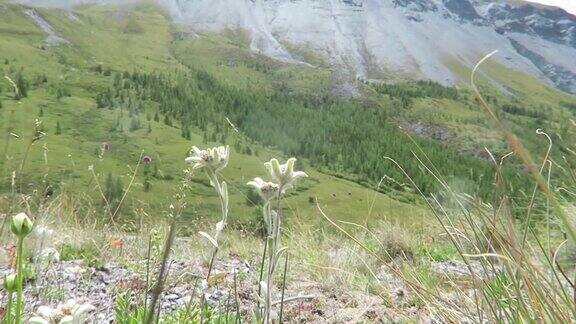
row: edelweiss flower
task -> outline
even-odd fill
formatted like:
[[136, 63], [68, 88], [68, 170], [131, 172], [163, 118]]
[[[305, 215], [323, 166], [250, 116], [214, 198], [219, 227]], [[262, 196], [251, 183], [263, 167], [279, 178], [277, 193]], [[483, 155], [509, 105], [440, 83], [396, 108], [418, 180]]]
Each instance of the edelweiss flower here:
[[44, 225], [39, 225], [35, 227], [34, 232], [35, 235], [40, 238], [51, 237], [54, 231]]
[[296, 158], [289, 158], [285, 164], [280, 164], [277, 159], [274, 158], [264, 164], [273, 180], [278, 182], [279, 187], [283, 188], [287, 188], [297, 179], [301, 177], [307, 177], [307, 173], [300, 171], [294, 171], [294, 165]]
[[40, 306], [37, 311], [38, 316], [32, 317], [28, 322], [32, 324], [62, 324], [67, 323], [78, 324], [86, 322], [86, 315], [90, 312], [95, 310], [95, 307], [87, 303], [79, 304], [74, 300], [70, 299], [64, 304], [59, 305], [58, 307], [54, 309], [47, 306]]
[[192, 155], [184, 160], [193, 165], [192, 169], [208, 168], [215, 172], [219, 171], [226, 167], [228, 163], [229, 157], [229, 146], [222, 146], [210, 148], [204, 150], [200, 150], [197, 146], [193, 146], [191, 151]]
[[46, 262], [59, 262], [60, 260], [60, 254], [56, 249], [52, 248], [46, 248], [41, 251], [40, 252], [38, 256], [41, 261]]
[[256, 189], [265, 202], [269, 201], [278, 195], [279, 189], [279, 185], [272, 182], [267, 182], [258, 177], [251, 181], [246, 184]]

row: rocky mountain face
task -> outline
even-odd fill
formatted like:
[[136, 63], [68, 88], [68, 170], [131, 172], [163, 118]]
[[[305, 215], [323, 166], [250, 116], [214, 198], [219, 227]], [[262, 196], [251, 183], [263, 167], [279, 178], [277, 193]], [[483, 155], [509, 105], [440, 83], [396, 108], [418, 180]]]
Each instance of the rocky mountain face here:
[[[199, 29], [218, 31], [225, 29], [244, 29], [250, 33], [252, 50], [286, 61], [298, 62], [303, 60], [295, 48], [310, 49], [324, 56], [335, 70], [344, 71], [351, 77], [371, 79], [417, 78], [434, 80], [444, 84], [455, 84], [461, 76], [453, 71], [454, 66], [460, 64], [471, 66], [485, 54], [497, 49], [501, 53], [494, 58], [503, 66], [530, 74], [567, 92], [576, 93], [576, 17], [560, 9], [515, 1], [467, 0], [156, 0], [167, 8], [177, 22]], [[27, 3], [57, 5], [71, 1], [47, 0], [26, 0]], [[74, 0], [80, 2], [106, 2], [102, 0]]]

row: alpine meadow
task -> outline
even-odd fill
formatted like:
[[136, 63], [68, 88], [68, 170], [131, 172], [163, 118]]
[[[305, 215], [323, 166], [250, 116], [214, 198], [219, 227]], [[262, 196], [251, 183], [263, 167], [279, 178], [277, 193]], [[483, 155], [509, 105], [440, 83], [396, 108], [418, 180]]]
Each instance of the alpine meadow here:
[[576, 17], [560, 8], [513, 0], [0, 0], [0, 313], [0, 324], [121, 323], [572, 323], [576, 319]]

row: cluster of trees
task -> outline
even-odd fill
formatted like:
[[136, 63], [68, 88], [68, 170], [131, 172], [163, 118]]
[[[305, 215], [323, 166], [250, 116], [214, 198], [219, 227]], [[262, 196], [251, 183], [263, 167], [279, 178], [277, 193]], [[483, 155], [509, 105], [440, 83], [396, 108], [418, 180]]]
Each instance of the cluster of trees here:
[[[449, 182], [458, 183], [462, 190], [489, 199], [493, 193], [493, 166], [489, 162], [476, 157], [464, 155], [452, 148], [431, 140], [406, 136], [388, 117], [387, 111], [394, 108], [332, 98], [328, 95], [311, 96], [277, 91], [272, 95], [256, 90], [250, 91], [222, 83], [204, 71], [157, 73], [125, 73], [116, 75], [114, 85], [98, 95], [97, 102], [108, 105], [121, 104], [127, 100], [139, 100], [142, 105], [155, 105], [166, 120], [188, 127], [196, 127], [205, 133], [220, 134], [220, 139], [225, 140], [230, 130], [226, 117], [251, 139], [283, 151], [287, 154], [307, 158], [311, 164], [341, 175], [353, 177], [357, 181], [375, 184], [385, 175], [401, 183], [405, 182], [405, 177], [401, 171], [384, 157], [391, 157], [398, 161], [424, 193], [437, 193], [441, 187], [415, 157], [414, 152], [427, 157], [439, 174], [447, 177]], [[409, 98], [417, 96], [446, 97], [453, 99], [458, 97], [457, 91], [431, 82], [423, 81], [404, 85], [378, 86], [379, 91], [386, 92], [390, 95]], [[511, 168], [504, 170], [511, 187], [521, 190], [529, 188], [530, 182], [522, 172]]]
[[407, 107], [411, 105], [413, 98], [445, 98], [455, 100], [459, 100], [459, 94], [457, 88], [444, 86], [434, 81], [421, 80], [415, 82], [391, 84], [385, 83], [367, 83], [380, 94], [384, 94], [400, 100], [402, 106]]
[[532, 110], [527, 109], [521, 106], [514, 104], [504, 104], [500, 106], [502, 110], [510, 114], [530, 117], [535, 119], [542, 120], [546, 119], [546, 113], [542, 111]]

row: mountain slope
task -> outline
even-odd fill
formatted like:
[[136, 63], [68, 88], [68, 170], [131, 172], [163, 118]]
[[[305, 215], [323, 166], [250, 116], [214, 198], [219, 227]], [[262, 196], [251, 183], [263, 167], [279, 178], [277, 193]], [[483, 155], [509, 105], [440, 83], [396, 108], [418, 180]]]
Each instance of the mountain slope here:
[[[350, 0], [300, 0], [296, 1], [276, 0], [269, 1], [237, 0], [156, 0], [167, 9], [175, 21], [198, 29], [221, 31], [228, 29], [243, 29], [249, 33], [251, 50], [285, 61], [298, 62], [303, 60], [293, 49], [294, 45], [310, 49], [326, 58], [332, 67], [349, 80], [357, 78], [393, 80], [414, 78], [429, 79], [448, 85], [458, 84], [463, 80], [450, 67], [449, 62], [455, 60], [465, 65], [472, 65], [488, 52], [498, 49], [501, 53], [496, 59], [505, 67], [532, 75], [565, 91], [576, 93], [576, 18], [562, 10], [519, 2], [499, 2], [483, 0]], [[55, 0], [23, 0], [28, 4], [69, 7], [83, 3], [107, 3], [102, 0], [59, 1]], [[120, 3], [131, 3], [136, 1], [125, 0]]]
[[189, 1], [163, 1], [177, 21], [199, 29], [217, 30], [242, 28], [250, 32], [252, 50], [285, 60], [298, 60], [284, 44], [289, 43], [307, 47], [326, 57], [334, 68], [349, 71], [351, 75], [364, 78], [395, 79], [400, 75], [405, 77], [430, 79], [446, 84], [456, 84], [462, 79], [447, 65], [447, 60], [456, 60], [465, 65], [473, 65], [480, 57], [498, 48], [500, 55], [496, 58], [503, 66], [535, 76], [570, 92], [576, 91], [576, 17], [561, 10], [542, 9], [528, 4], [509, 4], [490, 1], [474, 2], [475, 7], [467, 0], [426, 0], [408, 1], [402, 0], [326, 1], [280, 1], [221, 0], [215, 1], [193, 0]]
[[[228, 143], [234, 146], [238, 165], [227, 176], [238, 191], [231, 199], [247, 220], [254, 210], [246, 202], [245, 180], [260, 174], [262, 162], [281, 151], [306, 159], [314, 176], [294, 198], [296, 208], [309, 215], [315, 213], [314, 195], [340, 209], [339, 215], [347, 219], [365, 216], [367, 202], [364, 192], [375, 193], [362, 187], [380, 185], [380, 191], [398, 200], [415, 203], [418, 199], [403, 182], [404, 176], [397, 168], [383, 160], [385, 155], [397, 158], [427, 195], [441, 190], [413, 157], [414, 144], [419, 144], [437, 168], [464, 192], [489, 198], [492, 191], [492, 179], [483, 175], [493, 172], [483, 147], [498, 155], [507, 154], [507, 149], [499, 133], [491, 127], [469, 91], [440, 85], [433, 82], [386, 84], [356, 81], [352, 84], [364, 95], [363, 100], [347, 100], [331, 95], [334, 73], [317, 53], [289, 45], [290, 51], [315, 64], [302, 64], [278, 60], [250, 51], [251, 38], [245, 32], [228, 30], [218, 34], [196, 30], [172, 23], [165, 13], [154, 6], [85, 6], [74, 9], [33, 9], [24, 6], [1, 4], [0, 41], [4, 73], [15, 79], [22, 75], [30, 84], [30, 96], [20, 103], [13, 101], [9, 84], [2, 84], [2, 128], [23, 138], [36, 116], [45, 122], [49, 152], [56, 152], [55, 158], [49, 158], [50, 176], [45, 176], [44, 148], [36, 143], [26, 166], [32, 184], [72, 183], [68, 190], [75, 191], [93, 183], [90, 173], [71, 170], [70, 153], [77, 165], [95, 164], [102, 182], [110, 172], [125, 183], [141, 152], [152, 155], [156, 162], [151, 191], [144, 191], [145, 173], [137, 176], [133, 203], [148, 202], [156, 210], [167, 203], [180, 171], [182, 158], [189, 146]], [[570, 143], [569, 122], [573, 117], [573, 98], [496, 63], [488, 63], [483, 71], [491, 78], [481, 78], [480, 85], [499, 115], [510, 119], [509, 128], [526, 139], [528, 148], [540, 153], [547, 145], [532, 130], [543, 127]], [[16, 170], [26, 151], [25, 142], [8, 136], [4, 144], [9, 157], [1, 172], [5, 187], [10, 184], [10, 171]], [[188, 217], [210, 213], [215, 198], [208, 195], [206, 183], [198, 183], [197, 203], [186, 212]], [[511, 183], [520, 192], [527, 187], [526, 177], [509, 167]], [[448, 59], [450, 69], [463, 77], [468, 76], [470, 66]], [[111, 142], [113, 149], [101, 162], [97, 153], [101, 142]], [[398, 204], [395, 210], [410, 214], [411, 206], [384, 197], [383, 204]], [[505, 85], [508, 96], [491, 86], [489, 79]], [[243, 135], [231, 134], [229, 120], [236, 125]], [[90, 196], [98, 200], [98, 190], [90, 188]], [[404, 131], [417, 135], [412, 141]], [[59, 121], [62, 134], [55, 134]], [[65, 41], [50, 42], [56, 37]]]
[[[4, 81], [0, 85], [0, 128], [1, 132], [0, 187], [3, 193], [10, 192], [12, 172], [15, 172], [18, 189], [25, 193], [34, 190], [62, 193], [100, 205], [100, 192], [94, 181], [98, 179], [103, 190], [107, 191], [107, 180], [109, 173], [127, 188], [141, 153], [151, 156], [153, 161], [149, 166], [141, 165], [126, 201], [126, 210], [141, 210], [142, 214], [121, 214], [122, 219], [131, 223], [142, 218], [154, 218], [163, 213], [171, 202], [184, 166], [183, 160], [190, 146], [220, 145], [222, 140], [233, 146], [231, 162], [224, 174], [230, 187], [231, 221], [233, 225], [241, 226], [256, 220], [259, 211], [248, 203], [249, 191], [245, 183], [254, 177], [264, 175], [263, 161], [282, 154], [250, 141], [251, 154], [237, 148], [235, 143], [249, 140], [228, 130], [229, 137], [223, 138], [218, 134], [218, 142], [203, 138], [203, 132], [215, 133], [215, 127], [231, 129], [227, 122], [207, 126], [207, 131], [191, 126], [188, 140], [182, 136], [183, 127], [177, 123], [168, 126], [162, 119], [154, 120], [159, 107], [153, 103], [134, 100], [132, 104], [118, 104], [105, 109], [97, 108], [97, 96], [111, 87], [120, 75], [137, 70], [141, 73], [167, 72], [174, 73], [189, 70], [171, 54], [170, 23], [156, 7], [144, 6], [129, 9], [105, 6], [83, 8], [72, 12], [57, 10], [37, 9], [35, 14], [49, 24], [53, 33], [67, 42], [46, 44], [48, 34], [38, 26], [24, 6], [0, 4], [0, 72], [16, 80], [21, 74], [28, 84], [28, 96], [15, 101], [10, 84]], [[287, 201], [287, 208], [304, 217], [311, 217], [317, 213], [313, 197], [331, 205], [325, 208], [343, 219], [364, 219], [368, 213], [370, 200], [374, 198], [375, 218], [392, 205], [397, 216], [418, 213], [419, 208], [398, 201], [349, 181], [324, 174], [311, 167], [306, 167], [310, 176]], [[207, 182], [200, 173], [193, 184], [188, 207], [184, 213], [185, 224], [198, 226], [194, 221], [211, 219], [218, 202]], [[32, 145], [27, 153], [27, 146], [32, 139], [36, 118], [47, 135]], [[144, 190], [146, 168], [152, 172], [151, 189]], [[111, 148], [99, 159], [100, 144], [107, 141]], [[96, 178], [88, 170], [92, 164]]]

